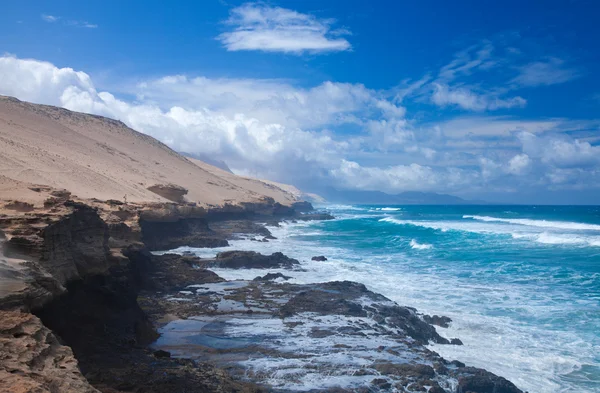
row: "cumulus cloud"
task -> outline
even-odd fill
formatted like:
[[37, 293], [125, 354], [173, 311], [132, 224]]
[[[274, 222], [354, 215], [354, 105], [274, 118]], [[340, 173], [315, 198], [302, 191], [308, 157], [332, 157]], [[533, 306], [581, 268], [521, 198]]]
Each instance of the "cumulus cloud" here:
[[[97, 89], [88, 73], [67, 68], [59, 68], [48, 62], [4, 56], [0, 60], [0, 93], [29, 101], [60, 106], [73, 110], [103, 115], [121, 120], [133, 128], [156, 138], [179, 151], [203, 154], [226, 162], [238, 173], [292, 183], [310, 191], [314, 185], [360, 190], [381, 190], [392, 193], [409, 190], [460, 193], [466, 190], [506, 191], [518, 185], [525, 187], [599, 187], [600, 148], [587, 141], [567, 136], [564, 131], [582, 128], [581, 124], [560, 119], [520, 121], [512, 118], [483, 116], [456, 119], [442, 123], [421, 126], [406, 116], [406, 109], [398, 104], [391, 94], [370, 89], [360, 84], [326, 82], [310, 87], [299, 87], [288, 81], [276, 80], [191, 77], [180, 75], [151, 79], [125, 87], [128, 99]], [[598, 124], [586, 124], [585, 129], [598, 128]]]
[[269, 52], [281, 52], [294, 54], [345, 51], [351, 49], [351, 44], [342, 36], [350, 34], [346, 29], [331, 29], [335, 21], [331, 19], [320, 19], [312, 15], [300, 13], [293, 10], [254, 3], [248, 3], [231, 10], [230, 17], [225, 23], [234, 29], [221, 34], [216, 38], [230, 51], [255, 50]]

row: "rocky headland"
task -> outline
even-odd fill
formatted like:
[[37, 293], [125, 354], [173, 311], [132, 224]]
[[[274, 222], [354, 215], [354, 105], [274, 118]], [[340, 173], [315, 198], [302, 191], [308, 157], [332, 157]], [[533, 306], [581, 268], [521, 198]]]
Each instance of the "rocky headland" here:
[[[248, 392], [304, 390], [306, 379], [323, 374], [338, 376], [343, 383], [311, 387], [312, 391], [506, 393], [521, 392], [510, 381], [483, 370], [445, 359], [425, 347], [429, 342], [461, 346], [460, 338], [448, 340], [437, 332], [452, 321], [442, 316], [427, 316], [368, 290], [363, 284], [344, 281], [305, 285], [289, 283], [289, 278], [303, 263], [285, 255], [285, 249], [268, 256], [242, 250], [227, 251], [205, 259], [183, 253], [154, 253], [181, 247], [223, 247], [241, 236], [264, 242], [274, 240], [265, 224], [276, 225], [283, 220], [333, 219], [325, 212], [314, 212], [311, 205], [273, 183], [226, 175], [180, 156], [161, 143], [109, 119], [1, 98], [0, 107], [0, 392]], [[210, 269], [268, 269], [274, 271], [251, 280], [226, 281]]]

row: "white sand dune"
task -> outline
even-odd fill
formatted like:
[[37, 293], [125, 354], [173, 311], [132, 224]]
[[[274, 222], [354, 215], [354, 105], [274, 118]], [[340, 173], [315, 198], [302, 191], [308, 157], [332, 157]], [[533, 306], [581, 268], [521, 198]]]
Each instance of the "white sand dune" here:
[[132, 202], [164, 202], [169, 200], [149, 190], [151, 186], [172, 184], [187, 189], [185, 200], [203, 205], [220, 205], [226, 203], [256, 202], [267, 196], [282, 204], [290, 204], [297, 200], [299, 194], [282, 188], [273, 183], [237, 176], [200, 161], [184, 157], [157, 140], [130, 128], [121, 122], [102, 117], [70, 111], [60, 108], [23, 102], [9, 97], [0, 96], [0, 199], [17, 199], [38, 203], [35, 192], [28, 190], [29, 185], [36, 184], [66, 189], [80, 198], [89, 198], [125, 200]]

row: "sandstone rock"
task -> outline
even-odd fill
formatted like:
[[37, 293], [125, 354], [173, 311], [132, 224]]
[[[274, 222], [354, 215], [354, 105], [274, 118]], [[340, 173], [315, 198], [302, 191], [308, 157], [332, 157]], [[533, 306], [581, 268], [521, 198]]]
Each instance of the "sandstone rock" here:
[[23, 393], [27, 392], [46, 393], [100, 393], [89, 384], [78, 369], [78, 363], [69, 347], [61, 345], [49, 329], [43, 326], [40, 320], [31, 314], [14, 311], [0, 311], [0, 393]]
[[181, 203], [185, 202], [184, 196], [189, 192], [186, 188], [173, 184], [156, 184], [147, 188], [148, 190], [157, 194], [164, 198], [169, 200], [173, 202]]

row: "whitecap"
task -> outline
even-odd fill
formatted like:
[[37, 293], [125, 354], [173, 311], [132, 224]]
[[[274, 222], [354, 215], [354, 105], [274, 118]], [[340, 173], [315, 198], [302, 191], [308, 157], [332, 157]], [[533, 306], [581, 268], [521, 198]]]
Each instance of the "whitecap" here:
[[434, 247], [430, 244], [422, 244], [418, 243], [415, 239], [412, 239], [410, 242], [410, 248], [421, 250], [430, 249]]
[[527, 219], [505, 218], [500, 218], [487, 216], [469, 215], [464, 215], [463, 218], [489, 222], [500, 222], [520, 225], [547, 228], [574, 230], [583, 230], [600, 231], [600, 225], [585, 223], [562, 221], [555, 221], [543, 220]]

